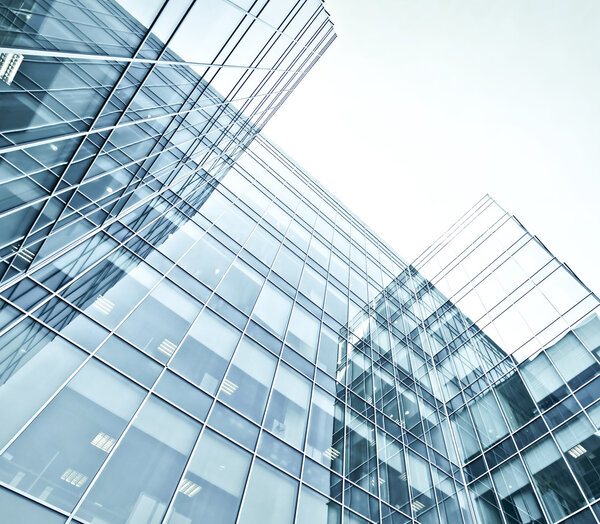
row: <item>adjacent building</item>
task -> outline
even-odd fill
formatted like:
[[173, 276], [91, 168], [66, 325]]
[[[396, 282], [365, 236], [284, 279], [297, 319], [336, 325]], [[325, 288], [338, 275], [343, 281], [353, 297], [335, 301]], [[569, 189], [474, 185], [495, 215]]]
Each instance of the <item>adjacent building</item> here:
[[600, 427], [600, 310], [597, 297], [513, 217], [487, 196], [410, 265], [259, 131], [263, 125], [336, 37], [321, 0], [171, 0], [167, 2], [14, 0], [0, 8], [0, 426], [0, 521], [14, 523], [213, 523], [332, 524], [597, 522], [600, 518], [598, 438]]

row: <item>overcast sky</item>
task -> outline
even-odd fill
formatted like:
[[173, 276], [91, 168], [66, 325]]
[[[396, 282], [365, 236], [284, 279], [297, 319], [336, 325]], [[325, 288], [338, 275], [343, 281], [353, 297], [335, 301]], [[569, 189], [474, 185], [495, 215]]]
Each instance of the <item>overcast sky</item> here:
[[463, 0], [327, 0], [325, 4], [336, 26], [338, 38], [266, 127], [264, 133], [331, 191], [406, 259], [410, 262], [487, 192], [544, 242], [559, 260], [565, 261], [592, 290], [600, 292], [600, 25], [600, 2], [596, 0], [521, 0], [499, 1]]

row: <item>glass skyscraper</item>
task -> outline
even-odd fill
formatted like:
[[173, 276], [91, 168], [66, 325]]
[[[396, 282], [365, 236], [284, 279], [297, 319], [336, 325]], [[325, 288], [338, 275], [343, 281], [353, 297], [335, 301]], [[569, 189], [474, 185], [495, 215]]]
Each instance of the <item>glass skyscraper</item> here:
[[600, 487], [600, 309], [597, 297], [512, 216], [487, 196], [410, 265], [259, 131], [336, 37], [321, 0], [152, 0], [146, 1], [8, 0], [0, 10], [0, 523], [338, 524], [599, 522]]

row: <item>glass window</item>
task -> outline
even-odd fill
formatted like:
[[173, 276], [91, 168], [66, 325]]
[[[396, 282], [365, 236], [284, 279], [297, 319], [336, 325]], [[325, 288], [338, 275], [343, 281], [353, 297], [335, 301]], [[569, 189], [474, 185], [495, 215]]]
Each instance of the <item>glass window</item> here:
[[286, 442], [302, 449], [306, 428], [307, 418], [311, 387], [309, 382], [299, 374], [286, 365], [281, 363], [277, 372], [273, 390], [269, 404], [264, 425], [266, 428]]
[[176, 405], [199, 419], [204, 420], [207, 415], [213, 399], [172, 372], [167, 370], [161, 377], [155, 388], [155, 392]]
[[303, 485], [301, 489], [296, 520], [296, 524], [341, 524], [341, 509], [339, 505], [314, 491], [306, 486]]
[[536, 406], [531, 397], [518, 373], [514, 372], [502, 379], [502, 381], [495, 389], [501, 406], [512, 430], [515, 430], [526, 424], [538, 414]]
[[294, 517], [294, 511], [296, 499], [297, 481], [278, 471], [257, 458], [253, 466], [240, 515], [238, 524], [292, 524]]
[[455, 435], [457, 435], [463, 462], [467, 462], [481, 451], [467, 408], [463, 407], [453, 414], [450, 418]]
[[120, 339], [113, 335], [102, 345], [96, 354], [98, 356], [146, 386], [151, 387], [163, 368], [159, 364], [152, 360], [142, 353]]
[[583, 506], [584, 500], [561, 455], [550, 437], [546, 437], [523, 453], [523, 458], [528, 470], [534, 481], [537, 490], [546, 511], [553, 520], [559, 520]]
[[110, 328], [114, 328], [135, 306], [160, 279], [160, 274], [142, 261], [124, 249], [120, 249], [75, 281], [61, 293], [65, 298], [83, 310], [91, 317]]
[[174, 285], [167, 281], [162, 281], [143, 301], [119, 328], [117, 332], [144, 351], [164, 362], [168, 361], [191, 324], [201, 310], [201, 304]]
[[378, 482], [377, 476], [376, 449], [376, 441], [374, 424], [355, 414], [347, 407], [346, 417], [345, 468], [347, 477], [354, 482], [363, 488], [376, 494]]
[[262, 324], [283, 339], [292, 306], [292, 300], [285, 294], [269, 282], [267, 282], [261, 292], [256, 303], [252, 316]]
[[279, 242], [270, 234], [266, 232], [263, 228], [259, 226], [255, 229], [246, 243], [245, 248], [251, 253], [268, 266], [272, 264], [279, 247]]
[[562, 376], [573, 389], [578, 387], [592, 378], [600, 371], [600, 367], [592, 356], [573, 333], [569, 332], [558, 342], [546, 350], [548, 355], [558, 369]]
[[408, 484], [402, 445], [378, 429], [377, 451], [377, 455], [379, 463], [380, 486], [381, 498], [386, 502], [396, 508], [409, 513], [407, 506], [409, 501]]
[[222, 384], [219, 394], [219, 399], [256, 422], [261, 423], [276, 365], [276, 359], [269, 353], [247, 337], [243, 338], [236, 351], [226, 377]]
[[143, 390], [96, 360], [91, 360], [81, 370], [26, 429], [4, 453], [0, 462], [0, 479], [15, 487], [65, 510], [71, 511], [110, 452], [144, 397]]
[[311, 411], [306, 453], [317, 461], [340, 473], [342, 469], [344, 426], [344, 404], [336, 401], [335, 398], [315, 387], [311, 404]]
[[500, 503], [508, 522], [516, 524], [519, 523], [527, 524], [533, 522], [544, 522], [545, 520], [525, 471], [519, 459], [515, 458], [504, 464], [492, 472], [492, 477], [496, 486], [496, 490]]
[[0, 426], [0, 447], [3, 447], [55, 392], [85, 359], [86, 354], [31, 319], [25, 319], [0, 337], [0, 375], [2, 379], [0, 386], [0, 410], [2, 414]]
[[282, 246], [273, 265], [273, 270], [293, 286], [297, 288], [303, 264], [300, 258], [293, 254], [289, 249], [284, 246]]
[[180, 261], [179, 265], [207, 285], [213, 289], [215, 288], [231, 264], [234, 258], [234, 254], [232, 253], [210, 235], [205, 234]]
[[172, 360], [171, 367], [209, 393], [215, 394], [240, 337], [240, 332], [206, 307], [192, 327], [188, 335]]
[[321, 308], [323, 305], [323, 301], [325, 290], [325, 279], [310, 267], [306, 265], [303, 272], [301, 281], [299, 291], [309, 298], [317, 305]]
[[320, 322], [313, 316], [300, 306], [296, 305], [292, 313], [286, 339], [287, 343], [312, 362], [316, 361], [315, 360], [319, 335], [319, 330]]
[[188, 457], [199, 433], [200, 425], [182, 413], [152, 395], [137, 415], [134, 422], [78, 510], [77, 515], [86, 520], [108, 522], [117, 524], [139, 522], [157, 523], [161, 522], [169, 502], [176, 488]]
[[337, 370], [338, 354], [338, 350], [341, 339], [335, 332], [323, 324], [321, 327], [321, 333], [319, 346], [318, 365], [332, 376], [335, 376]]
[[542, 409], [546, 409], [562, 398], [567, 393], [564, 390], [564, 383], [550, 362], [545, 353], [540, 353], [539, 355], [520, 366], [521, 371], [525, 382], [529, 388], [534, 399]]
[[232, 265], [227, 274], [217, 289], [217, 293], [245, 313], [249, 315], [255, 303], [261, 288], [264, 279], [260, 274], [255, 271], [247, 264], [238, 259]]
[[557, 431], [555, 435], [559, 445], [576, 476], [586, 496], [592, 501], [600, 498], [600, 439], [593, 426], [584, 415], [581, 414]]
[[341, 324], [346, 324], [348, 317], [348, 299], [330, 283], [327, 287], [327, 291], [325, 303], [325, 311]]
[[509, 433], [492, 391], [487, 392], [469, 403], [473, 419], [474, 425], [479, 435], [484, 450]]
[[63, 524], [67, 518], [52, 511], [26, 498], [4, 488], [0, 487], [0, 506], [2, 509], [2, 518], [11, 523], [16, 524], [40, 523], [49, 524]]
[[173, 524], [185, 523], [213, 523], [226, 524], [235, 522], [250, 465], [251, 455], [207, 428], [201, 437], [197, 447], [192, 455], [188, 469], [180, 482], [171, 512], [166, 521]]

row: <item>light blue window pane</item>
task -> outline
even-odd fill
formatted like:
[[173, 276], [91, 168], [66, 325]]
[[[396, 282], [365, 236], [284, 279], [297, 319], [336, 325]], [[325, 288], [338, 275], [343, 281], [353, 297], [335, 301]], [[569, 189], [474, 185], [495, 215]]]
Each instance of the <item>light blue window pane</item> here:
[[139, 351], [115, 336], [111, 336], [100, 348], [96, 354], [98, 356], [146, 386], [151, 387], [163, 368], [163, 367]]
[[114, 328], [160, 279], [160, 274], [136, 257], [123, 249], [112, 254], [105, 260], [70, 285], [66, 290], [61, 293], [65, 298], [83, 310], [94, 319], [110, 328]]
[[256, 257], [268, 266], [271, 266], [279, 247], [279, 242], [272, 235], [268, 233], [261, 227], [257, 227], [250, 236], [245, 246], [246, 249]]
[[559, 446], [571, 467], [583, 490], [590, 501], [595, 500], [600, 497], [600, 477], [598, 473], [600, 466], [600, 436], [583, 413], [555, 432]]
[[214, 289], [223, 277], [234, 258], [234, 254], [224, 247], [211, 236], [207, 234], [202, 237], [182, 259], [179, 263], [181, 267], [185, 269], [205, 284]]
[[320, 322], [313, 316], [300, 306], [296, 305], [292, 313], [286, 339], [287, 343], [312, 362], [316, 361], [315, 360], [319, 335], [319, 330]]
[[307, 422], [307, 418], [310, 395], [310, 383], [298, 373], [281, 363], [275, 378], [274, 387], [269, 404], [265, 421], [265, 427], [286, 442], [298, 448], [302, 448]]
[[313, 236], [310, 246], [309, 252], [309, 256], [313, 259], [319, 264], [326, 270], [328, 269], [330, 256], [331, 251], [319, 240]]
[[543, 515], [525, 471], [519, 459], [515, 458], [506, 463], [492, 473], [492, 477], [496, 487], [498, 497], [508, 521], [518, 523], [541, 522], [545, 521]]
[[569, 332], [558, 342], [546, 350], [548, 355], [565, 380], [569, 383], [581, 375], [583, 379], [575, 380], [573, 386], [577, 387], [594, 376], [596, 373], [587, 370], [596, 364], [596, 361], [589, 352], [574, 334]]
[[393, 507], [397, 508], [409, 513], [408, 505], [409, 501], [408, 486], [405, 463], [404, 459], [403, 448], [401, 444], [380, 430], [378, 430], [377, 437], [377, 454], [379, 463], [380, 489], [382, 499]]
[[269, 282], [267, 282], [261, 292], [256, 303], [252, 316], [262, 324], [283, 339], [292, 306], [292, 300], [285, 294]]
[[235, 522], [250, 465], [251, 455], [207, 428], [203, 434], [191, 458], [189, 467], [180, 483], [171, 513], [166, 521], [173, 524], [190, 523], [213, 523], [226, 524]]
[[376, 492], [378, 483], [377, 474], [375, 430], [374, 424], [355, 414], [348, 407], [346, 413], [345, 472], [349, 480], [374, 493]]
[[321, 495], [304, 485], [302, 485], [299, 498], [298, 509], [296, 519], [296, 524], [341, 524], [341, 507], [331, 500]]
[[346, 323], [348, 319], [348, 298], [345, 296], [333, 286], [329, 283], [327, 290], [325, 304], [325, 311], [335, 319], [342, 325]]
[[206, 418], [213, 399], [172, 372], [167, 370], [161, 377], [155, 388], [155, 392], [182, 409], [202, 420]]
[[299, 291], [312, 300], [317, 305], [322, 308], [323, 302], [325, 291], [325, 286], [326, 282], [324, 278], [307, 265], [304, 270], [300, 284]]
[[580, 323], [574, 331], [590, 351], [594, 353], [598, 357], [600, 357], [600, 319], [597, 314], [593, 314]]
[[260, 460], [256, 460], [252, 469], [238, 523], [243, 524], [289, 524], [293, 522], [297, 488], [297, 481], [278, 471]]
[[209, 393], [214, 394], [217, 390], [240, 336], [240, 332], [206, 307], [192, 327], [187, 337], [171, 362], [171, 367]]
[[301, 469], [302, 459], [301, 453], [295, 450], [264, 430], [261, 434], [260, 441], [258, 445], [258, 452], [261, 456], [294, 476], [299, 477]]
[[16, 433], [56, 391], [84, 360], [86, 355], [74, 346], [30, 319], [25, 319], [0, 337], [0, 374], [2, 381], [0, 388], [0, 413], [2, 413], [0, 427], [0, 447], [4, 446]]
[[53, 505], [71, 511], [115, 444], [144, 397], [143, 390], [96, 360], [91, 359], [3, 454], [0, 463], [0, 479]]
[[203, 235], [204, 231], [194, 223], [185, 218], [188, 221], [173, 231], [165, 234], [164, 239], [158, 248], [160, 252], [161, 252], [173, 260], [177, 260]]
[[452, 415], [450, 419], [455, 433], [458, 437], [459, 448], [463, 461], [466, 462], [480, 452], [480, 448], [470, 416], [466, 407], [463, 407]]
[[35, 523], [46, 524], [63, 524], [67, 518], [52, 511], [24, 497], [10, 491], [4, 488], [0, 487], [0, 505], [2, 516], [6, 523], [17, 524], [31, 524]]
[[176, 489], [187, 459], [199, 432], [200, 425], [182, 413], [156, 397], [152, 396], [137, 415], [134, 422], [78, 510], [77, 515], [85, 520], [115, 523], [160, 523], [170, 500]]
[[262, 276], [254, 270], [247, 264], [238, 259], [233, 263], [225, 277], [217, 289], [217, 293], [245, 313], [249, 315], [255, 303], [264, 280]]
[[318, 365], [331, 375], [335, 376], [337, 369], [338, 356], [340, 341], [340, 337], [332, 330], [323, 324], [321, 327], [321, 333], [319, 346]]
[[562, 380], [550, 362], [548, 358], [544, 353], [540, 353], [538, 356], [520, 366], [523, 378], [530, 390], [534, 399], [538, 403], [553, 393], [564, 384]]
[[311, 404], [310, 424], [306, 448], [306, 453], [317, 461], [334, 470], [341, 473], [342, 469], [344, 425], [344, 405], [328, 394], [315, 387]]
[[216, 225], [223, 231], [241, 245], [245, 243], [253, 229], [255, 225], [255, 222], [236, 206], [231, 206], [227, 212], [217, 221]]
[[508, 429], [504, 421], [496, 400], [491, 391], [490, 391], [476, 398], [476, 399], [469, 404], [473, 418], [475, 428], [477, 429], [482, 445], [485, 449], [503, 437], [508, 434]]
[[348, 275], [349, 269], [348, 264], [336, 255], [332, 253], [329, 270], [331, 274], [340, 281], [343, 285], [348, 285]]
[[300, 258], [293, 254], [289, 249], [284, 246], [282, 246], [273, 265], [273, 270], [293, 286], [296, 287], [299, 281], [303, 263]]
[[310, 235], [306, 229], [298, 224], [296, 221], [292, 221], [286, 235], [290, 240], [304, 252], [308, 249], [310, 239]]
[[154, 357], [164, 362], [168, 361], [190, 325], [200, 311], [202, 305], [169, 281], [162, 281], [144, 300], [119, 328], [118, 333]]
[[559, 520], [583, 506], [584, 500], [560, 453], [550, 437], [546, 437], [523, 453], [523, 458], [529, 472], [533, 479], [537, 491], [544, 507], [549, 516], [554, 520]]
[[486, 475], [482, 480], [477, 481], [469, 486], [474, 504], [474, 508], [481, 522], [493, 524], [503, 524], [504, 521], [501, 516], [501, 513], [489, 476]]
[[272, 383], [276, 365], [276, 359], [269, 353], [249, 338], [244, 337], [235, 353], [231, 366], [221, 387], [218, 397], [227, 404], [256, 422], [261, 423], [270, 387]]
[[292, 218], [277, 205], [273, 202], [266, 212], [265, 217], [269, 222], [284, 235]]

